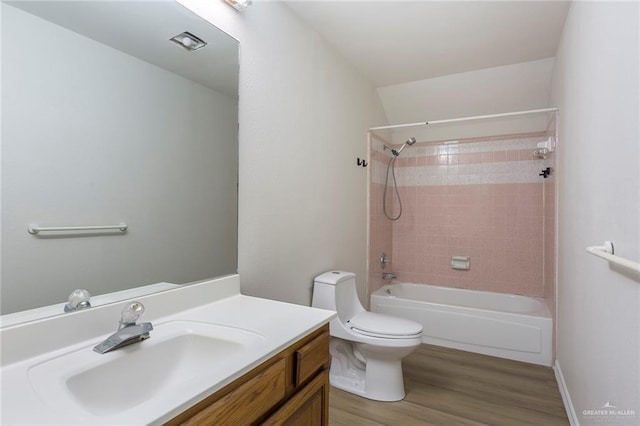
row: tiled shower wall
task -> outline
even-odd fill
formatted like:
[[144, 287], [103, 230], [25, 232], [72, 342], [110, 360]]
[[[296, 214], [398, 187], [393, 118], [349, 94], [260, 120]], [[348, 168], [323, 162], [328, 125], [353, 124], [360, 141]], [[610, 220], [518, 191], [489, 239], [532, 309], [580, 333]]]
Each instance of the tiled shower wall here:
[[[369, 147], [370, 145], [369, 169], [369, 246], [368, 289], [370, 293], [381, 287], [384, 283], [381, 277], [383, 270], [380, 261], [383, 252], [387, 255], [389, 259], [393, 259], [392, 222], [384, 217], [382, 208], [384, 181], [389, 151], [383, 151], [383, 144], [391, 146], [390, 142], [377, 135], [370, 133]], [[387, 207], [393, 205], [393, 197], [389, 197]], [[389, 265], [384, 271], [391, 271], [395, 265]], [[393, 212], [393, 206], [389, 210]]]
[[[388, 269], [398, 273], [400, 281], [431, 284], [543, 297], [551, 290], [555, 268], [552, 250], [555, 246], [554, 227], [555, 216], [553, 176], [546, 179], [538, 175], [542, 169], [553, 166], [553, 159], [534, 157], [533, 152], [537, 143], [549, 137], [548, 132], [431, 143], [418, 143], [404, 150], [396, 163], [396, 173], [403, 209], [402, 217], [393, 223], [382, 216], [382, 195], [389, 152], [382, 149], [383, 140], [375, 136], [371, 137], [370, 238], [370, 292], [381, 286], [379, 262], [380, 253], [385, 250], [393, 262]], [[451, 269], [451, 256], [470, 256], [470, 270]], [[393, 199], [391, 181], [386, 198]], [[399, 204], [395, 201], [389, 210], [396, 212]]]

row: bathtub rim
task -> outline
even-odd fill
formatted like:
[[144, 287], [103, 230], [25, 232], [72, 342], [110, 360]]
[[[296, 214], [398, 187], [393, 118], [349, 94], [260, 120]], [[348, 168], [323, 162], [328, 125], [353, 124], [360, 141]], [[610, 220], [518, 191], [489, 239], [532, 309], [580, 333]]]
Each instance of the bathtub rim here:
[[[487, 311], [509, 315], [519, 315], [553, 320], [553, 319], [548, 301], [545, 298], [516, 294], [495, 292], [457, 287], [440, 286], [431, 284], [426, 284], [406, 282], [394, 280], [390, 283], [385, 284], [370, 295], [369, 299], [375, 296], [390, 299], [402, 300], [417, 303], [425, 303], [442, 307], [447, 307], [454, 306], [459, 309], [467, 309], [473, 311]], [[397, 285], [417, 287], [426, 286], [447, 291], [467, 292], [489, 294], [495, 294], [503, 297], [508, 296], [531, 299], [537, 301], [541, 307], [537, 310], [522, 312], [517, 312], [484, 308], [480, 307], [464, 306], [427, 300], [419, 300], [395, 296], [384, 291], [390, 289]]]

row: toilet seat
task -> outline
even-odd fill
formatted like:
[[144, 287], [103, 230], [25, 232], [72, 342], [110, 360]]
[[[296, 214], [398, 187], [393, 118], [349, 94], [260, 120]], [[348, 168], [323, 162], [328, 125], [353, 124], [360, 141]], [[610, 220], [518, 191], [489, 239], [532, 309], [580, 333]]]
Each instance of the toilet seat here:
[[361, 311], [348, 321], [347, 319], [347, 325], [352, 331], [366, 336], [389, 339], [405, 339], [418, 337], [422, 334], [423, 328], [421, 324], [414, 321], [382, 314], [365, 311]]

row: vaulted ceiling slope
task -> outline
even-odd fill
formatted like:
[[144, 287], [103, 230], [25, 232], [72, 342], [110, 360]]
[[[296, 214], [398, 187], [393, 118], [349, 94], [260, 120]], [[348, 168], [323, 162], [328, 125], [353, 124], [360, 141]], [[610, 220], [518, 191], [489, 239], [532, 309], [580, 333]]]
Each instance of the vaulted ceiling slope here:
[[287, 1], [288, 5], [296, 15], [317, 31], [377, 87], [381, 87], [470, 71], [537, 60], [555, 56], [569, 7], [570, 1], [318, 1]]

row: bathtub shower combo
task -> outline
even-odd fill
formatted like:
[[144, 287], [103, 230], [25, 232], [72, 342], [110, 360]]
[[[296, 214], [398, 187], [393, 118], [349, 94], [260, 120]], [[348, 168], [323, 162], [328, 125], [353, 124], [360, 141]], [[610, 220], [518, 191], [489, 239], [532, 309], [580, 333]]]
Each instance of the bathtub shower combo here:
[[369, 273], [367, 285], [371, 311], [417, 321], [423, 325], [423, 343], [431, 344], [548, 366], [552, 365], [554, 356], [555, 280], [555, 205], [554, 152], [557, 141], [557, 109], [547, 109], [440, 121], [446, 123], [491, 118], [542, 115], [536, 126], [547, 130], [523, 133], [503, 132], [496, 135], [450, 140], [430, 141], [429, 135], [414, 127], [440, 123], [434, 122], [372, 128], [369, 136]]
[[371, 311], [415, 320], [423, 325], [423, 343], [431, 344], [515, 360], [550, 366], [552, 362], [552, 318], [548, 307], [544, 299], [524, 296], [411, 283], [395, 283], [385, 285], [371, 295]]

